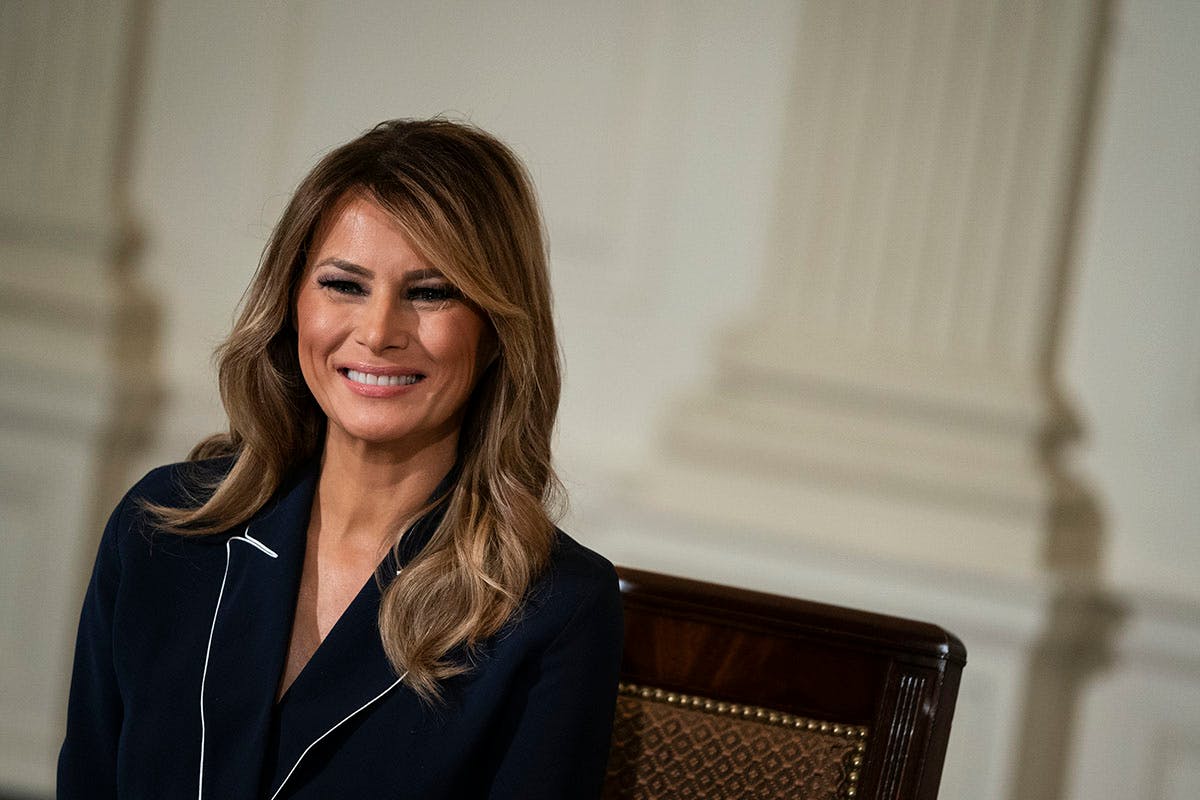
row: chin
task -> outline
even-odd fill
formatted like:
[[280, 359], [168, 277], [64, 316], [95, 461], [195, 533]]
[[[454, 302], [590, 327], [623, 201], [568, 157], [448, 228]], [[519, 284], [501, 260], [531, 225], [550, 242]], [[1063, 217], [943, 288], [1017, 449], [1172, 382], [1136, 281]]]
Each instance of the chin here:
[[413, 432], [393, 432], [367, 431], [355, 432], [347, 431], [349, 441], [366, 446], [383, 448], [399, 446], [413, 439]]
[[356, 445], [377, 448], [384, 448], [402, 446], [406, 444], [417, 445], [433, 443], [443, 438], [444, 427], [436, 425], [402, 423], [398, 420], [368, 419], [342, 422], [330, 419], [330, 431], [335, 431], [347, 441]]

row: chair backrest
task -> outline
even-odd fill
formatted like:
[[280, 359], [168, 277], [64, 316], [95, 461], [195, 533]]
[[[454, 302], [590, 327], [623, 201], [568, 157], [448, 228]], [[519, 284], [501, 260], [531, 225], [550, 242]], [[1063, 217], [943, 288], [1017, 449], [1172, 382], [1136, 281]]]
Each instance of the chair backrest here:
[[662, 800], [724, 798], [811, 800], [933, 800], [937, 793], [966, 648], [955, 636], [934, 625], [619, 567], [625, 615], [625, 646], [613, 741], [604, 794], [605, 800]]

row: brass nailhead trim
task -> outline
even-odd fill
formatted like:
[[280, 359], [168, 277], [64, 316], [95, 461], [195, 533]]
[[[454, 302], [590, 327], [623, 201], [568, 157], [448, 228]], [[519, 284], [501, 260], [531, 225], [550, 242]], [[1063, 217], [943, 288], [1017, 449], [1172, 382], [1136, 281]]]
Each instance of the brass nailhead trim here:
[[854, 754], [850, 760], [851, 768], [847, 775], [846, 797], [852, 800], [856, 795], [868, 730], [865, 726], [836, 724], [801, 717], [760, 707], [718, 701], [698, 696], [666, 691], [658, 688], [645, 687], [631, 683], [621, 682], [618, 686], [619, 693], [626, 696], [661, 702], [722, 715], [750, 718], [760, 722], [785, 727], [799, 728], [846, 737], [854, 740]]
[[[622, 695], [687, 707], [723, 715], [750, 718], [778, 726], [798, 728], [857, 739], [855, 751], [859, 754], [863, 752], [868, 731], [865, 726], [848, 725], [819, 721], [759, 707], [713, 700], [698, 696], [666, 691], [662, 689], [621, 682], [618, 688]], [[861, 763], [861, 755], [854, 755], [853, 763], [857, 768]]]

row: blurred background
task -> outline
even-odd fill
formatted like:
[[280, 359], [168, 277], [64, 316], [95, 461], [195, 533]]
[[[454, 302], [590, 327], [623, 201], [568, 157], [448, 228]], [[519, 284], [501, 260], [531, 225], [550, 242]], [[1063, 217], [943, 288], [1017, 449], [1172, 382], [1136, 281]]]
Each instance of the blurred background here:
[[1200, 798], [1200, 135], [1200, 4], [1186, 0], [842, 0], [523, 2], [0, 0], [0, 797], [50, 796], [77, 614], [103, 520], [123, 491], [150, 466], [183, 458], [194, 441], [224, 425], [209, 354], [227, 331], [270, 229], [294, 185], [324, 152], [386, 117], [444, 115], [472, 121], [506, 139], [527, 162], [543, 200], [567, 373], [556, 456], [573, 501], [564, 528], [617, 563], [933, 621], [959, 634], [969, 651], [941, 797], [973, 799]]

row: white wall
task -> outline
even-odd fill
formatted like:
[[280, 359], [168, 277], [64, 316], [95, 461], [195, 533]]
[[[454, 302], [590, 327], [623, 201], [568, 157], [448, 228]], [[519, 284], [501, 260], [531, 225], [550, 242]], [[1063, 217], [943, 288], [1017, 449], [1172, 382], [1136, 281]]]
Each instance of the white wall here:
[[1129, 0], [1118, 4], [1079, 240], [1078, 272], [1067, 332], [1063, 371], [1086, 428], [1077, 456], [1103, 502], [1106, 576], [1127, 614], [1113, 647], [1111, 663], [1091, 681], [1082, 698], [1067, 796], [1075, 800], [1100, 797], [1181, 800], [1200, 795], [1200, 506], [1200, 89], [1200, 4], [1162, 0]]
[[1079, 454], [1104, 500], [1109, 541], [1105, 568], [1114, 586], [1137, 593], [1163, 594], [1200, 603], [1200, 388], [1200, 92], [1197, 87], [1200, 76], [1200, 4], [1162, 0], [1130, 0], [1118, 6], [1080, 240], [1078, 274], [1063, 369], [1087, 431]]

